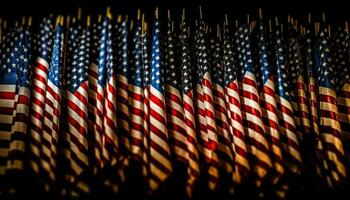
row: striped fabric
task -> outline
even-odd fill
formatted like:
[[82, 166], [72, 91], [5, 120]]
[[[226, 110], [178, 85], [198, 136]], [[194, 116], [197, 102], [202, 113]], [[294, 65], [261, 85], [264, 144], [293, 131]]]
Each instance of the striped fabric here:
[[210, 40], [210, 47], [211, 53], [210, 51], [213, 79], [212, 88], [213, 96], [213, 100], [215, 112], [215, 121], [217, 126], [218, 148], [217, 152], [219, 161], [219, 165], [226, 173], [230, 175], [233, 173], [234, 165], [234, 156], [232, 142], [232, 138], [229, 131], [225, 99], [225, 94], [223, 86], [224, 85], [221, 59], [220, 44], [216, 37]]
[[193, 90], [193, 78], [192, 80], [193, 72], [191, 66], [188, 39], [188, 28], [186, 22], [182, 21], [181, 39], [181, 63], [182, 97], [183, 110], [184, 120], [184, 127], [186, 134], [186, 141], [188, 152], [188, 158], [189, 164], [186, 191], [189, 197], [191, 197], [200, 172], [199, 163], [199, 158], [197, 146], [196, 126], [194, 112], [194, 106], [193, 97], [194, 99]]
[[246, 136], [243, 127], [241, 108], [237, 76], [237, 66], [235, 62], [235, 52], [232, 39], [229, 35], [228, 27], [225, 27], [225, 34], [223, 52], [223, 59], [225, 70], [224, 76], [225, 82], [225, 100], [227, 105], [227, 109], [229, 126], [232, 139], [232, 144], [234, 151], [234, 155], [235, 167], [233, 175], [233, 179], [237, 184], [242, 182], [245, 176], [247, 176], [250, 169], [248, 158], [248, 152], [245, 138]]
[[335, 89], [334, 74], [333, 69], [331, 63], [330, 54], [329, 39], [326, 34], [328, 30], [322, 30], [320, 34], [320, 43], [318, 47], [320, 52], [320, 64], [318, 82], [318, 101], [320, 117], [319, 126], [321, 137], [325, 145], [325, 149], [329, 167], [329, 174], [331, 179], [328, 183], [330, 187], [334, 187], [340, 183], [344, 179], [346, 175], [346, 171], [344, 163], [344, 151], [340, 133], [341, 133], [340, 125], [339, 120], [339, 115], [337, 105], [337, 98]]
[[306, 32], [307, 53], [306, 57], [307, 73], [308, 77], [307, 82], [308, 86], [307, 90], [309, 95], [307, 95], [310, 108], [310, 117], [311, 129], [314, 146], [316, 152], [317, 160], [316, 167], [317, 173], [321, 178], [324, 177], [329, 178], [326, 172], [328, 170], [327, 161], [324, 157], [324, 146], [321, 140], [319, 129], [319, 125], [318, 123], [319, 119], [317, 97], [317, 93], [316, 82], [315, 78], [316, 73], [314, 65], [315, 64], [314, 59], [313, 42], [311, 36], [309, 28]]
[[118, 24], [117, 35], [116, 34], [118, 54], [117, 75], [117, 106], [118, 128], [118, 135], [120, 135], [120, 145], [122, 150], [126, 153], [130, 153], [130, 139], [129, 134], [130, 130], [129, 123], [129, 110], [128, 103], [129, 99], [128, 88], [129, 83], [128, 76], [129, 78], [128, 55], [128, 27], [127, 22], [128, 21], [124, 20]]
[[140, 21], [137, 21], [133, 27], [131, 51], [130, 73], [129, 82], [129, 108], [130, 130], [130, 143], [131, 153], [136, 156], [136, 160], [141, 160], [144, 152], [143, 145], [143, 126], [144, 121], [143, 104], [142, 74], [142, 64], [141, 27]]
[[[21, 180], [20, 178], [24, 171], [25, 167], [25, 147], [26, 149], [25, 139], [27, 131], [27, 125], [29, 118], [30, 82], [30, 67], [29, 62], [31, 58], [28, 33], [24, 27], [7, 33], [2, 42], [1, 47], [0, 54], [3, 55], [0, 60], [0, 144], [0, 179], [2, 180], [0, 186], [0, 197], [5, 196], [9, 193], [14, 194], [16, 191], [15, 185], [18, 185]], [[16, 174], [15, 178], [11, 177]]]
[[273, 73], [273, 69], [269, 60], [267, 52], [268, 46], [267, 47], [266, 35], [264, 27], [261, 21], [261, 23], [258, 30], [259, 32], [257, 36], [259, 49], [259, 64], [261, 76], [260, 80], [258, 81], [260, 90], [260, 102], [262, 111], [262, 115], [265, 127], [266, 134], [268, 135], [269, 141], [271, 145], [271, 156], [273, 163], [274, 167], [273, 184], [276, 184], [281, 178], [284, 174], [285, 170], [283, 164], [283, 158], [280, 140], [279, 122], [278, 120], [277, 103], [275, 97], [276, 90], [275, 83], [276, 78]]
[[164, 92], [164, 72], [163, 65], [161, 62], [160, 35], [160, 24], [158, 20], [159, 19], [155, 19], [154, 26], [152, 32], [152, 46], [151, 67], [150, 78], [149, 101], [149, 112], [150, 116], [149, 121], [150, 154], [149, 161], [149, 168], [150, 172], [149, 177], [149, 186], [151, 191], [155, 191], [169, 176], [172, 172], [172, 165], [170, 159], [170, 149], [168, 143], [168, 132], [166, 126], [167, 122]]
[[205, 26], [203, 20], [198, 27], [197, 36], [196, 46], [197, 60], [197, 83], [196, 87], [197, 99], [197, 106], [199, 131], [200, 145], [199, 149], [203, 155], [205, 162], [207, 162], [208, 186], [210, 190], [214, 190], [218, 185], [219, 175], [218, 164], [218, 160], [216, 152], [218, 146], [217, 137], [217, 131], [215, 119], [215, 114], [213, 101], [212, 88], [212, 84], [210, 70], [210, 66], [208, 56], [204, 30]]
[[145, 31], [142, 36], [142, 71], [143, 81], [142, 85], [143, 95], [143, 109], [144, 113], [143, 118], [143, 151], [142, 156], [143, 160], [142, 173], [146, 180], [147, 179], [149, 170], [148, 171], [149, 151], [149, 91], [150, 77], [149, 54], [148, 50], [149, 44], [148, 35], [146, 31]]
[[36, 59], [35, 63], [33, 67], [32, 84], [31, 102], [30, 127], [29, 135], [30, 141], [29, 146], [29, 150], [31, 158], [29, 164], [34, 173], [38, 175], [42, 169], [41, 168], [41, 162], [44, 162], [41, 157], [42, 153], [41, 144], [42, 146], [42, 138], [43, 124], [44, 114], [45, 98], [49, 69], [49, 65], [51, 53], [52, 35], [52, 25], [50, 19], [45, 19], [41, 25], [41, 46], [39, 47], [39, 51], [40, 55]]
[[240, 65], [242, 69], [242, 75], [240, 89], [241, 94], [242, 110], [243, 121], [245, 130], [249, 139], [250, 148], [249, 152], [252, 157], [253, 166], [253, 170], [257, 177], [255, 183], [257, 187], [260, 187], [263, 179], [267, 174], [272, 167], [272, 162], [269, 156], [269, 144], [267, 140], [267, 136], [265, 132], [265, 128], [262, 119], [262, 113], [259, 100], [259, 95], [257, 89], [257, 84], [255, 74], [255, 70], [252, 61], [250, 46], [250, 34], [247, 27], [241, 26], [238, 30], [238, 37], [237, 41], [239, 56]]
[[61, 191], [63, 195], [77, 196], [90, 191], [89, 185], [81, 180], [81, 175], [86, 172], [89, 165], [88, 152], [88, 94], [89, 89], [88, 76], [88, 69], [90, 54], [90, 31], [88, 26], [78, 34], [79, 40], [77, 47], [74, 51], [72, 59], [72, 66], [66, 72], [66, 85], [65, 92], [67, 108], [64, 126], [65, 140], [68, 142], [67, 151], [64, 151], [69, 168], [65, 174], [65, 178], [68, 182], [68, 186], [65, 191]]
[[176, 66], [177, 65], [175, 51], [175, 37], [171, 25], [171, 21], [168, 22], [166, 38], [164, 59], [165, 63], [165, 90], [167, 113], [167, 125], [169, 137], [169, 143], [172, 155], [175, 159], [175, 160], [184, 165], [188, 165], [188, 159], [187, 140], [184, 127], [184, 116], [183, 112], [182, 99], [180, 91], [179, 70]]
[[44, 186], [46, 191], [52, 191], [53, 183], [57, 182], [56, 181], [56, 174], [58, 142], [58, 136], [60, 129], [61, 103], [61, 72], [62, 66], [63, 44], [63, 34], [60, 25], [57, 24], [55, 32], [50, 66], [46, 88], [44, 111], [43, 126], [41, 146], [42, 153], [41, 155], [42, 159], [41, 161], [41, 165], [43, 169], [44, 177], [46, 181]]
[[292, 105], [290, 101], [290, 90], [289, 83], [287, 78], [285, 62], [284, 56], [282, 39], [279, 30], [276, 33], [276, 41], [275, 48], [276, 54], [277, 82], [276, 86], [277, 90], [275, 96], [277, 103], [278, 112], [280, 129], [281, 136], [281, 140], [284, 158], [286, 167], [288, 171], [295, 174], [299, 174], [302, 160], [299, 150], [299, 144], [298, 137], [295, 132], [296, 128], [293, 116], [294, 116], [293, 111]]

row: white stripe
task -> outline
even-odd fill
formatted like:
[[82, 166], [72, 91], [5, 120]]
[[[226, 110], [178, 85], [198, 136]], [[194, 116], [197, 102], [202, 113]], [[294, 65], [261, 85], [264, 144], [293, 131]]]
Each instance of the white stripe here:
[[[151, 145], [150, 151], [150, 155], [160, 163], [166, 168], [171, 171], [172, 170], [172, 166], [170, 161], [156, 150], [157, 149], [153, 149]], [[152, 162], [150, 164], [152, 167]]]

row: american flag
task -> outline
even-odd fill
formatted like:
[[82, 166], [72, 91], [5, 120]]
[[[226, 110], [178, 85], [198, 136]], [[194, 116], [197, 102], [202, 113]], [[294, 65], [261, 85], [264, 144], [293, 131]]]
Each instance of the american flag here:
[[143, 118], [143, 156], [142, 154], [143, 162], [142, 173], [145, 178], [147, 179], [148, 175], [149, 167], [148, 169], [149, 153], [149, 95], [150, 79], [149, 52], [149, 40], [148, 38], [149, 36], [145, 25], [145, 29], [142, 36], [142, 74], [143, 80], [142, 84], [143, 96], [143, 109], [144, 113]]
[[184, 165], [188, 165], [188, 159], [187, 140], [184, 127], [184, 119], [181, 93], [180, 92], [179, 69], [177, 66], [175, 39], [174, 31], [173, 33], [172, 29], [172, 23], [169, 19], [168, 24], [165, 45], [164, 61], [165, 67], [165, 92], [167, 112], [167, 125], [169, 137], [169, 143], [173, 158], [177, 161]]
[[[219, 161], [219, 165], [228, 175], [232, 174], [234, 167], [234, 158], [232, 142], [232, 138], [229, 132], [228, 122], [226, 109], [225, 98], [225, 94], [223, 86], [224, 85], [223, 76], [221, 56], [220, 46], [220, 42], [217, 37], [212, 37], [210, 41], [210, 50], [211, 62], [213, 78], [212, 88], [214, 108], [215, 110], [215, 121], [217, 126], [218, 148], [217, 152]], [[231, 178], [228, 179], [232, 180]]]
[[215, 115], [213, 102], [212, 87], [210, 69], [206, 44], [205, 37], [205, 23], [201, 21], [198, 28], [196, 35], [196, 49], [197, 63], [196, 69], [197, 77], [196, 94], [197, 106], [199, 133], [199, 148], [207, 165], [208, 181], [208, 186], [210, 190], [214, 190], [218, 185], [219, 175], [218, 164], [218, 160], [216, 152], [218, 144], [217, 139], [217, 131], [215, 119]]
[[272, 167], [272, 163], [269, 154], [270, 149], [266, 134], [264, 125], [262, 119], [262, 113], [259, 100], [259, 94], [257, 90], [257, 84], [255, 74], [255, 70], [253, 65], [252, 60], [250, 41], [250, 33], [247, 26], [241, 26], [238, 30], [238, 37], [236, 41], [238, 46], [239, 58], [240, 65], [242, 69], [241, 87], [240, 87], [242, 107], [243, 125], [249, 139], [249, 143], [250, 147], [249, 152], [251, 154], [253, 163], [253, 169], [257, 177], [255, 184], [259, 187], [261, 186], [262, 179], [266, 176], [268, 172]]
[[275, 82], [276, 78], [273, 72], [273, 68], [270, 62], [268, 55], [268, 49], [266, 36], [265, 29], [261, 21], [258, 27], [258, 32], [257, 36], [259, 51], [259, 64], [261, 75], [259, 82], [261, 108], [262, 110], [262, 115], [265, 127], [266, 134], [268, 135], [271, 146], [272, 158], [275, 173], [273, 180], [273, 184], [276, 184], [280, 178], [281, 178], [285, 171], [283, 164], [283, 157], [281, 148], [278, 116], [277, 107], [277, 103], [275, 97]]
[[94, 173], [98, 173], [105, 165], [105, 161], [109, 159], [109, 155], [104, 159], [103, 151], [104, 145], [103, 136], [104, 126], [103, 128], [104, 118], [104, 102], [105, 94], [107, 63], [108, 62], [107, 58], [112, 55], [111, 41], [109, 41], [111, 36], [111, 27], [110, 23], [109, 18], [106, 17], [102, 22], [97, 25], [102, 27], [100, 27], [97, 33], [99, 35], [97, 43], [98, 43], [98, 50], [96, 56], [96, 60], [92, 61], [89, 67], [89, 108], [89, 118], [90, 130], [93, 136], [92, 148], [93, 148], [94, 159], [96, 167]]
[[308, 29], [306, 31], [306, 41], [307, 51], [306, 55], [307, 77], [308, 75], [307, 81], [307, 85], [308, 85], [307, 89], [308, 95], [307, 95], [310, 108], [310, 115], [311, 131], [313, 140], [316, 153], [316, 157], [317, 161], [316, 166], [317, 173], [321, 178], [329, 176], [324, 172], [328, 171], [327, 161], [324, 158], [324, 149], [323, 144], [321, 140], [319, 129], [319, 125], [317, 96], [317, 92], [315, 76], [316, 75], [315, 70], [314, 54], [313, 45], [313, 39], [311, 35], [311, 31]]
[[235, 63], [235, 52], [232, 38], [230, 37], [230, 33], [227, 26], [225, 29], [225, 35], [223, 47], [223, 60], [225, 72], [224, 74], [225, 88], [225, 98], [227, 106], [228, 118], [229, 126], [232, 139], [232, 144], [234, 151], [234, 155], [235, 167], [233, 175], [233, 180], [237, 183], [241, 183], [243, 179], [247, 175], [250, 168], [248, 160], [246, 140], [245, 141], [246, 136], [243, 127], [240, 98], [237, 77], [237, 63]]
[[130, 140], [129, 133], [130, 129], [129, 124], [129, 106], [128, 108], [129, 100], [129, 95], [128, 91], [129, 79], [128, 81], [129, 74], [128, 41], [128, 29], [127, 20], [125, 19], [120, 23], [118, 24], [117, 35], [116, 34], [117, 40], [118, 58], [119, 58], [117, 66], [117, 86], [118, 84], [117, 93], [117, 106], [118, 128], [118, 135], [120, 135], [120, 145], [123, 152], [130, 153]]
[[49, 63], [51, 58], [52, 44], [52, 26], [51, 19], [45, 18], [40, 26], [41, 31], [40, 34], [40, 38], [39, 55], [36, 59], [35, 63], [33, 67], [32, 76], [32, 80], [31, 107], [30, 119], [29, 144], [29, 151], [30, 157], [29, 164], [34, 173], [38, 176], [42, 168], [42, 162], [46, 162], [41, 158], [43, 152], [42, 145], [42, 135], [43, 127], [44, 111], [47, 82], [49, 70]]
[[142, 160], [143, 152], [143, 125], [144, 121], [143, 116], [143, 103], [142, 72], [142, 52], [141, 24], [138, 20], [133, 28], [131, 48], [130, 67], [129, 76], [129, 108], [130, 130], [130, 143], [131, 153], [136, 156], [136, 160]]
[[290, 87], [287, 87], [289, 83], [287, 78], [285, 62], [284, 55], [284, 49], [282, 37], [279, 31], [276, 31], [276, 38], [275, 51], [277, 75], [277, 85], [276, 83], [277, 90], [275, 96], [277, 104], [279, 120], [281, 139], [282, 146], [285, 164], [288, 170], [293, 173], [300, 173], [301, 156], [299, 150], [299, 143], [298, 138], [295, 132], [296, 128], [293, 116], [293, 109], [290, 100]]
[[336, 78], [336, 82], [338, 98], [337, 101], [339, 113], [341, 128], [342, 135], [349, 140], [350, 138], [350, 82], [349, 53], [350, 41], [349, 34], [345, 33], [343, 29], [341, 29], [335, 41], [336, 42], [337, 50], [336, 61], [335, 65], [337, 68], [335, 69], [337, 73]]
[[50, 66], [46, 88], [45, 98], [43, 125], [41, 146], [42, 150], [42, 165], [43, 169], [44, 177], [46, 181], [44, 186], [46, 191], [51, 191], [53, 186], [56, 180], [56, 174], [58, 142], [58, 136], [60, 129], [61, 103], [61, 77], [62, 71], [63, 39], [63, 34], [61, 26], [57, 24], [54, 36]]
[[80, 179], [81, 176], [87, 169], [89, 165], [88, 152], [88, 92], [89, 88], [88, 77], [88, 68], [90, 61], [90, 27], [88, 27], [79, 32], [79, 40], [73, 54], [72, 61], [72, 65], [70, 69], [66, 71], [66, 84], [65, 93], [67, 104], [67, 112], [65, 118], [66, 125], [65, 126], [66, 141], [68, 141], [68, 151], [65, 151], [65, 156], [68, 160], [69, 166], [68, 172], [64, 178], [78, 190], [76, 191], [69, 187], [67, 189], [72, 191], [66, 191], [75, 196], [81, 193], [86, 193], [90, 191], [89, 185]]
[[[30, 68], [29, 62], [31, 57], [27, 31], [21, 28], [14, 31], [9, 31], [4, 38], [1, 45], [0, 56], [0, 177], [3, 182], [1, 183], [0, 196], [4, 195], [8, 192], [14, 192], [14, 189], [11, 184], [12, 183], [18, 184], [21, 179], [18, 179], [20, 173], [24, 171], [25, 145], [25, 138], [27, 130], [30, 94], [30, 80], [29, 76]], [[16, 174], [16, 179], [11, 179], [10, 175], [11, 171]]]
[[[127, 165], [128, 167], [128, 159], [124, 157], [120, 149], [119, 139], [117, 133], [117, 85], [115, 67], [114, 63], [115, 63], [113, 48], [112, 33], [112, 25], [108, 18], [104, 21], [104, 30], [106, 30], [106, 34], [101, 37], [102, 43], [104, 40], [105, 47], [103, 55], [102, 55], [100, 50], [99, 65], [99, 71], [101, 66], [105, 68], [105, 75], [99, 73], [101, 77], [101, 81], [99, 82], [103, 87], [104, 96], [103, 103], [103, 127], [102, 143], [103, 167], [106, 169], [103, 169], [106, 175], [103, 180], [104, 184], [108, 187], [114, 192], [118, 192], [120, 187], [120, 183], [125, 181], [125, 177], [124, 170]], [[115, 173], [115, 176], [110, 177], [106, 174]], [[105, 80], [102, 79], [104, 75]]]
[[161, 59], [162, 57], [160, 45], [160, 23], [156, 18], [153, 25], [152, 38], [152, 45], [151, 68], [150, 76], [149, 103], [149, 112], [150, 116], [149, 121], [149, 126], [150, 134], [149, 132], [150, 143], [149, 168], [150, 172], [149, 177], [149, 186], [152, 191], [156, 190], [170, 175], [172, 172], [172, 165], [170, 159], [170, 149], [168, 143], [168, 134], [166, 125], [167, 123], [166, 116], [166, 112], [164, 92], [164, 71], [163, 64]]
[[297, 86], [298, 88], [297, 79], [299, 78], [297, 75], [297, 71], [299, 67], [300, 63], [300, 61], [298, 57], [298, 52], [299, 48], [296, 34], [294, 27], [290, 24], [288, 24], [288, 38], [286, 41], [286, 51], [285, 49], [286, 54], [285, 59], [286, 57], [285, 65], [286, 63], [286, 75], [290, 85], [285, 86], [289, 92], [290, 100], [289, 100], [292, 105], [293, 111], [293, 116], [296, 127], [295, 131], [298, 137], [298, 139], [302, 140], [303, 138], [303, 134], [300, 110], [298, 104], [298, 91]]
[[193, 73], [191, 65], [189, 48], [188, 33], [188, 29], [187, 25], [183, 20], [182, 24], [181, 41], [181, 80], [182, 82], [181, 87], [184, 121], [184, 128], [186, 132], [187, 137], [186, 142], [188, 150], [188, 157], [189, 165], [187, 183], [186, 190], [187, 194], [191, 197], [193, 193], [194, 187], [197, 180], [200, 172], [199, 163], [199, 158], [197, 146], [196, 126], [195, 121], [193, 99], [194, 98], [193, 91]]
[[321, 137], [325, 145], [326, 156], [328, 160], [329, 170], [329, 174], [331, 179], [328, 183], [331, 188], [339, 184], [346, 176], [346, 171], [344, 163], [344, 153], [342, 141], [340, 125], [339, 120], [339, 115], [337, 105], [337, 99], [335, 87], [334, 74], [334, 70], [332, 66], [330, 55], [331, 51], [329, 45], [330, 40], [327, 36], [327, 30], [322, 30], [320, 33], [320, 42], [318, 47], [320, 55], [320, 63], [318, 81], [318, 98], [320, 118], [319, 125], [319, 129]]

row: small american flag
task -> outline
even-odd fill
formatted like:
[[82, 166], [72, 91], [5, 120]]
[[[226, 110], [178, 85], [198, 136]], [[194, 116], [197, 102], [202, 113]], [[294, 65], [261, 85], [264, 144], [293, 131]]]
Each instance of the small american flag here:
[[161, 184], [169, 177], [172, 172], [172, 165], [170, 159], [170, 149], [168, 143], [168, 133], [166, 125], [167, 124], [166, 111], [165, 99], [164, 94], [164, 66], [161, 59], [162, 57], [162, 52], [160, 46], [160, 23], [156, 18], [153, 25], [152, 38], [152, 45], [151, 68], [150, 78], [149, 101], [150, 108], [149, 111], [150, 116], [149, 120], [150, 155], [149, 168], [150, 172], [149, 177], [149, 186], [152, 191], [158, 189]]
[[195, 121], [193, 99], [194, 98], [193, 91], [193, 73], [191, 65], [189, 48], [188, 39], [188, 29], [187, 25], [184, 20], [182, 23], [181, 42], [181, 78], [182, 82], [181, 87], [183, 108], [184, 112], [184, 127], [186, 132], [187, 138], [188, 157], [189, 165], [187, 183], [186, 190], [187, 194], [191, 197], [193, 193], [194, 187], [199, 175], [200, 170], [199, 167], [199, 158], [197, 146], [196, 126]]
[[[19, 175], [23, 172], [24, 168], [25, 148], [25, 140], [27, 129], [30, 94], [30, 80], [29, 76], [30, 68], [29, 62], [31, 58], [27, 31], [23, 28], [20, 28], [14, 31], [9, 31], [4, 38], [1, 45], [0, 56], [0, 179], [4, 181], [1, 183], [0, 196], [7, 194], [9, 192], [14, 193], [13, 187], [12, 183], [17, 184], [22, 179], [18, 179]], [[17, 175], [15, 180], [9, 175], [13, 173]]]
[[169, 141], [172, 154], [173, 158], [177, 161], [184, 165], [188, 165], [188, 155], [186, 137], [184, 126], [182, 99], [180, 91], [179, 70], [176, 66], [177, 66], [175, 39], [174, 31], [173, 33], [172, 28], [172, 23], [169, 19], [168, 24], [165, 45], [164, 63], [165, 65], [165, 90], [167, 113], [167, 124], [169, 136]]
[[219, 165], [228, 175], [232, 174], [234, 167], [234, 158], [232, 142], [232, 138], [229, 132], [228, 122], [226, 109], [225, 98], [224, 94], [225, 94], [223, 86], [224, 85], [223, 76], [222, 64], [221, 59], [220, 42], [217, 37], [212, 37], [210, 41], [210, 50], [211, 61], [213, 80], [212, 87], [214, 108], [215, 110], [215, 119], [217, 127], [218, 146], [218, 150], [217, 152], [219, 161]]
[[242, 70], [241, 85], [240, 90], [241, 94], [242, 110], [243, 121], [245, 130], [249, 139], [250, 148], [249, 151], [252, 158], [253, 164], [253, 169], [257, 177], [255, 184], [259, 187], [261, 186], [262, 180], [267, 174], [272, 167], [272, 163], [269, 154], [270, 149], [269, 144], [266, 137], [265, 128], [262, 119], [262, 113], [259, 100], [259, 95], [257, 89], [257, 83], [256, 79], [254, 66], [252, 60], [250, 41], [250, 33], [247, 26], [241, 26], [238, 30], [238, 37], [236, 41], [238, 46], [239, 58], [240, 65]]
[[129, 108], [130, 130], [130, 143], [131, 153], [135, 156], [137, 160], [142, 160], [143, 152], [143, 117], [143, 105], [142, 72], [142, 54], [141, 22], [137, 21], [133, 29], [132, 35], [131, 50], [130, 65], [129, 90]]
[[207, 162], [208, 184], [209, 189], [212, 190], [216, 189], [218, 185], [219, 175], [217, 152], [216, 152], [218, 144], [217, 139], [217, 131], [215, 119], [215, 115], [213, 101], [212, 88], [212, 84], [210, 71], [210, 67], [208, 57], [208, 50], [206, 45], [205, 34], [205, 23], [201, 21], [198, 28], [196, 35], [196, 48], [197, 64], [196, 68], [197, 78], [196, 93], [199, 131], [200, 145], [200, 150], [204, 158], [205, 162]]
[[229, 125], [230, 131], [232, 135], [232, 144], [234, 151], [235, 155], [234, 159], [235, 163], [235, 167], [233, 177], [233, 181], [236, 183], [241, 183], [248, 172], [250, 168], [248, 158], [246, 140], [245, 141], [246, 136], [243, 127], [241, 108], [241, 104], [240, 100], [237, 76], [237, 65], [235, 56], [235, 52], [232, 39], [229, 32], [228, 27], [225, 27], [225, 35], [223, 47], [223, 60], [225, 72], [224, 74], [225, 88], [225, 98], [227, 106], [228, 118]]
[[275, 97], [275, 93], [276, 91], [275, 86], [275, 82], [276, 78], [273, 73], [273, 68], [269, 60], [268, 53], [268, 49], [265, 30], [261, 21], [258, 28], [258, 32], [257, 36], [259, 51], [259, 65], [261, 73], [261, 77], [259, 83], [261, 108], [262, 110], [262, 115], [265, 127], [265, 130], [269, 138], [271, 146], [272, 158], [274, 166], [275, 175], [273, 179], [273, 183], [276, 184], [281, 177], [285, 171], [283, 164], [283, 157], [281, 148], [278, 116], [277, 107], [277, 103]]
[[331, 179], [328, 183], [330, 187], [334, 187], [340, 183], [346, 176], [346, 171], [344, 163], [344, 151], [342, 141], [340, 125], [339, 120], [339, 114], [337, 106], [337, 100], [335, 84], [334, 77], [334, 70], [331, 64], [329, 40], [327, 36], [327, 30], [322, 30], [320, 33], [320, 42], [318, 47], [320, 54], [320, 63], [318, 81], [318, 89], [319, 107], [320, 119], [319, 126], [321, 137], [325, 145], [325, 149], [329, 164], [329, 175]]
[[116, 34], [117, 46], [118, 52], [117, 52], [119, 60], [118, 59], [117, 69], [116, 74], [117, 72], [117, 106], [118, 128], [118, 135], [120, 135], [120, 142], [121, 150], [126, 153], [130, 153], [130, 138], [129, 134], [130, 130], [129, 119], [130, 118], [129, 113], [129, 95], [128, 91], [129, 79], [128, 81], [129, 75], [129, 56], [128, 58], [129, 51], [128, 47], [129, 47], [128, 43], [129, 33], [128, 29], [127, 20], [125, 19], [118, 24], [117, 35]]
[[276, 40], [275, 49], [277, 76], [277, 82], [276, 87], [277, 89], [275, 97], [276, 98], [278, 111], [281, 139], [282, 146], [285, 164], [287, 169], [291, 172], [296, 174], [300, 173], [301, 162], [301, 156], [299, 150], [299, 143], [298, 138], [296, 134], [296, 127], [293, 116], [294, 116], [293, 111], [292, 105], [290, 101], [290, 93], [288, 85], [289, 83], [287, 78], [285, 62], [284, 55], [284, 49], [282, 37], [278, 30], [276, 33]]
[[[72, 67], [66, 71], [66, 78], [65, 93], [67, 104], [67, 110], [65, 118], [65, 127], [66, 141], [68, 141], [68, 151], [65, 151], [65, 156], [68, 160], [69, 168], [65, 177], [69, 184], [73, 184], [74, 188], [69, 187], [66, 189], [70, 190], [70, 194], [75, 196], [82, 193], [86, 193], [90, 191], [89, 185], [81, 180], [81, 176], [87, 169], [89, 165], [88, 150], [88, 92], [89, 88], [88, 81], [88, 68], [90, 60], [90, 33], [89, 26], [80, 32], [78, 36], [79, 40], [77, 47], [74, 51], [72, 59]], [[77, 191], [74, 191], [75, 187]]]
[[63, 41], [63, 34], [61, 26], [57, 25], [55, 31], [50, 66], [46, 88], [43, 123], [42, 140], [41, 148], [42, 148], [42, 164], [45, 181], [45, 191], [52, 191], [53, 183], [57, 182], [56, 181], [57, 152], [58, 146], [58, 136], [60, 129], [61, 103], [61, 76], [62, 70]]
[[42, 169], [41, 168], [41, 162], [46, 162], [41, 158], [43, 149], [41, 148], [42, 142], [43, 121], [44, 117], [44, 111], [47, 82], [49, 70], [49, 63], [51, 58], [52, 44], [52, 34], [53, 29], [51, 19], [45, 18], [40, 26], [41, 31], [40, 34], [40, 38], [39, 55], [36, 59], [35, 63], [33, 67], [32, 76], [32, 84], [33, 82], [31, 97], [30, 129], [29, 134], [29, 149], [30, 159], [29, 164], [34, 173], [38, 175]]

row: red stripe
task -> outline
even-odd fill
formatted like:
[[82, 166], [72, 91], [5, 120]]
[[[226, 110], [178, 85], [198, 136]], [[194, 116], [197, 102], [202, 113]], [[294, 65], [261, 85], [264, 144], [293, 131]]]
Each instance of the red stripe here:
[[323, 94], [319, 94], [319, 101], [322, 102], [326, 102], [336, 105], [337, 103], [337, 99], [334, 97]]
[[152, 93], [150, 93], [150, 101], [154, 103], [160, 107], [160, 109], [165, 110], [165, 107], [164, 102]]
[[[4, 100], [5, 99], [13, 100], [14, 99], [16, 94], [14, 90], [13, 92], [0, 92], [0, 99]], [[0, 87], [1, 89], [1, 84]]]

